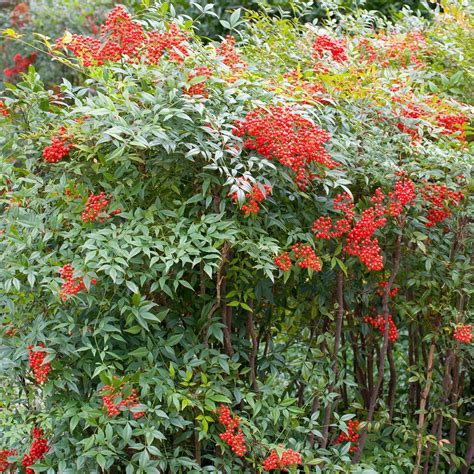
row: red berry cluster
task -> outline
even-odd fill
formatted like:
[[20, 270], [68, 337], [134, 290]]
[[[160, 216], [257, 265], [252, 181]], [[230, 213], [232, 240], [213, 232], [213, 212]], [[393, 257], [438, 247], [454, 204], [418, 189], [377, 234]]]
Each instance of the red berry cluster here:
[[[199, 95], [207, 98], [208, 93], [205, 81], [199, 83], [191, 85], [187, 90], [183, 90], [184, 93], [191, 95]], [[188, 81], [190, 81], [196, 77], [203, 77], [208, 78], [212, 77], [213, 73], [213, 69], [206, 67], [198, 67], [193, 71], [188, 74]]]
[[394, 217], [398, 217], [403, 211], [404, 206], [411, 204], [416, 197], [415, 186], [412, 180], [411, 180], [402, 174], [400, 179], [396, 181], [395, 186], [395, 191], [393, 194], [392, 192], [388, 193], [389, 200], [388, 209], [388, 214]]
[[468, 344], [471, 343], [473, 336], [471, 331], [472, 329], [472, 324], [467, 324], [469, 325], [461, 325], [455, 328], [454, 332], [453, 333], [453, 338], [460, 341], [460, 342]]
[[130, 63], [138, 63], [143, 58], [147, 64], [157, 64], [165, 52], [169, 49], [169, 60], [180, 62], [188, 55], [187, 44], [188, 35], [179, 29], [177, 25], [171, 24], [167, 32], [154, 31], [146, 33], [138, 22], [133, 21], [129, 13], [122, 6], [117, 6], [109, 14], [105, 23], [100, 26], [100, 40], [89, 36], [73, 35], [68, 41], [64, 38], [58, 39], [56, 43], [57, 48], [65, 47], [81, 60], [86, 67], [101, 65], [108, 61], [116, 62], [124, 60]]
[[331, 218], [322, 216], [316, 220], [313, 224], [312, 230], [316, 237], [317, 238], [328, 240], [339, 237], [350, 230], [350, 225], [355, 216], [354, 205], [352, 198], [348, 193], [342, 193], [337, 195], [333, 202], [333, 210], [342, 212], [345, 216], [343, 218], [339, 219], [333, 224]]
[[359, 59], [362, 63], [367, 62], [371, 64], [375, 62], [382, 67], [387, 67], [394, 62], [403, 67], [414, 65], [416, 69], [424, 66], [423, 57], [426, 53], [427, 45], [426, 39], [423, 33], [418, 31], [401, 34], [393, 34], [389, 36], [381, 34], [371, 38], [362, 38], [358, 43]]
[[69, 151], [73, 148], [74, 145], [70, 143], [66, 144], [70, 139], [71, 137], [65, 135], [66, 129], [63, 127], [60, 128], [58, 136], [53, 136], [51, 140], [51, 145], [46, 147], [43, 151], [42, 155], [45, 161], [50, 163], [54, 163], [58, 162], [68, 155]]
[[270, 471], [276, 469], [280, 469], [285, 472], [287, 471], [286, 466], [294, 466], [302, 464], [302, 458], [301, 454], [291, 449], [288, 449], [282, 452], [281, 456], [278, 456], [276, 450], [272, 450], [271, 454], [263, 461], [262, 466], [264, 471]]
[[442, 133], [447, 134], [459, 133], [459, 140], [466, 142], [466, 136], [464, 128], [463, 130], [464, 124], [468, 121], [467, 117], [462, 114], [439, 114], [436, 119], [438, 125], [443, 127], [444, 129]]
[[[100, 222], [104, 222], [105, 219], [109, 219], [113, 216], [121, 213], [121, 209], [117, 209], [108, 213], [105, 212], [110, 204], [111, 195], [110, 194], [107, 200], [103, 191], [98, 195], [93, 195], [93, 194], [89, 197], [84, 210], [82, 214], [82, 222], [90, 222], [94, 221], [99, 217], [99, 223]], [[104, 216], [100, 218], [99, 215], [104, 213]]]
[[317, 59], [321, 59], [327, 56], [334, 61], [338, 63], [342, 63], [348, 59], [347, 52], [346, 43], [344, 39], [337, 39], [333, 38], [326, 34], [322, 33], [317, 36], [317, 37], [312, 46], [312, 51], [313, 57]]
[[310, 268], [317, 272], [321, 271], [321, 267], [322, 268], [320, 259], [315, 254], [313, 249], [309, 245], [305, 245], [298, 243], [292, 246], [292, 251], [294, 254], [296, 259], [298, 259], [298, 266], [303, 269], [304, 268]]
[[[386, 281], [382, 281], [380, 282], [379, 283], [379, 289], [377, 290], [377, 294], [382, 297], [384, 293], [384, 288], [387, 286], [388, 282]], [[399, 288], [395, 287], [392, 287], [390, 290], [390, 297], [393, 298], [398, 294]]]
[[[140, 401], [135, 389], [132, 387], [131, 395], [123, 399], [123, 395], [122, 391], [110, 385], [106, 385], [101, 389], [99, 393], [102, 397], [103, 403], [103, 407], [106, 408], [108, 416], [113, 417], [119, 414], [121, 407], [125, 407], [130, 410], [134, 407], [140, 405]], [[134, 412], [133, 414], [134, 420], [144, 416], [144, 412]], [[125, 384], [122, 382], [121, 387]]]
[[13, 327], [12, 323], [8, 323], [8, 324], [4, 326], [0, 326], [0, 328], [5, 328], [5, 334], [6, 336], [11, 338], [15, 336], [15, 335], [18, 331], [17, 329]]
[[60, 295], [61, 299], [65, 300], [69, 294], [76, 294], [85, 288], [84, 282], [82, 277], [74, 278], [74, 271], [69, 263], [60, 269], [60, 276], [66, 281], [61, 285]]
[[383, 57], [380, 58], [381, 65], [385, 67], [389, 65], [390, 62], [398, 62], [401, 66], [406, 67], [411, 64], [418, 68], [425, 66], [422, 58], [425, 53], [427, 42], [424, 33], [420, 31], [414, 31], [403, 34], [393, 34], [387, 37], [382, 37], [382, 45]]
[[[251, 214], [256, 214], [260, 211], [260, 207], [259, 203], [263, 201], [271, 192], [271, 186], [267, 185], [261, 185], [257, 184], [252, 187], [251, 191], [245, 194], [245, 199], [249, 201], [241, 206], [242, 211], [244, 212], [245, 216], [249, 216]], [[232, 199], [236, 202], [238, 198], [236, 193], [232, 194]]]
[[291, 260], [289, 255], [288, 252], [283, 252], [283, 253], [276, 257], [274, 260], [275, 265], [279, 267], [283, 272], [287, 272], [290, 270], [291, 266]]
[[434, 227], [438, 223], [451, 216], [451, 210], [450, 208], [458, 205], [464, 196], [462, 192], [457, 192], [449, 190], [445, 185], [437, 185], [429, 183], [426, 183], [421, 192], [424, 199], [427, 203], [425, 207], [429, 207], [427, 217], [428, 221], [425, 225], [429, 228]]
[[[377, 315], [376, 317], [366, 316], [363, 319], [364, 322], [371, 325], [375, 328], [379, 330], [383, 335], [385, 328], [385, 323], [384, 319], [382, 315]], [[394, 322], [391, 315], [388, 315], [388, 325], [389, 327], [388, 332], [388, 336], [389, 340], [393, 343], [398, 339], [398, 332]]]
[[346, 235], [345, 251], [350, 255], [355, 255], [370, 270], [383, 270], [383, 259], [378, 241], [373, 235], [377, 229], [384, 226], [387, 222], [386, 215], [399, 216], [405, 206], [411, 203], [416, 196], [414, 183], [402, 172], [397, 174], [402, 177], [395, 182], [395, 192], [388, 193], [388, 203], [384, 205], [385, 197], [381, 189], [377, 188], [371, 199], [371, 206], [362, 212], [359, 219], [355, 221], [355, 207], [351, 196], [347, 192], [337, 195], [333, 203], [333, 210], [343, 213], [343, 217], [333, 222], [330, 217], [321, 216], [313, 222], [312, 230], [316, 238], [328, 240]]
[[15, 65], [14, 67], [4, 69], [4, 75], [7, 77], [11, 77], [15, 75], [18, 75], [26, 71], [31, 64], [35, 61], [37, 57], [37, 53], [33, 52], [28, 56], [23, 57], [20, 53], [16, 54], [13, 58]]
[[0, 115], [7, 117], [10, 115], [9, 111], [5, 104], [3, 100], [0, 100]]
[[[310, 268], [315, 271], [319, 272], [322, 268], [321, 260], [315, 254], [311, 246], [298, 243], [292, 246], [292, 251], [294, 259], [296, 260], [298, 265], [301, 269]], [[288, 272], [291, 267], [291, 259], [287, 251], [276, 257], [274, 261], [275, 265], [279, 267], [284, 272]]]
[[278, 159], [281, 164], [288, 167], [296, 174], [295, 181], [301, 189], [305, 189], [314, 175], [308, 167], [313, 161], [331, 169], [336, 167], [337, 163], [333, 160], [323, 146], [330, 138], [329, 133], [313, 124], [308, 120], [288, 107], [279, 107], [275, 106], [267, 110], [259, 108], [249, 113], [242, 122], [238, 122], [233, 132], [236, 136], [245, 137], [244, 147], [256, 151], [268, 159]]
[[220, 44], [217, 48], [216, 52], [218, 56], [222, 58], [222, 62], [234, 73], [239, 72], [245, 72], [247, 66], [235, 49], [235, 45], [236, 39], [232, 36], [228, 35]]
[[188, 46], [187, 41], [189, 37], [187, 33], [179, 29], [177, 25], [173, 23], [169, 27], [168, 31], [164, 32], [153, 32], [149, 33], [144, 45], [143, 45], [147, 64], [157, 64], [161, 57], [168, 51], [168, 60], [179, 63], [183, 61], [185, 57], [189, 55]]
[[39, 428], [35, 427], [33, 430], [33, 441], [30, 450], [29, 455], [25, 453], [22, 460], [22, 464], [26, 469], [26, 474], [34, 474], [35, 471], [28, 467], [43, 459], [45, 454], [49, 451], [48, 440], [43, 437], [43, 431]]
[[245, 441], [242, 429], [240, 427], [239, 417], [232, 415], [229, 408], [222, 404], [217, 410], [219, 417], [219, 422], [227, 428], [225, 432], [219, 435], [220, 439], [227, 443], [231, 448], [232, 452], [238, 456], [243, 457], [247, 450], [245, 445]]
[[31, 15], [29, 10], [28, 3], [22, 2], [15, 6], [10, 15], [10, 19], [12, 26], [16, 26], [21, 28], [31, 21]]
[[380, 253], [381, 250], [377, 238], [371, 238], [379, 227], [383, 227], [387, 221], [384, 215], [386, 211], [382, 203], [384, 199], [381, 189], [377, 189], [371, 201], [374, 205], [365, 210], [361, 214], [360, 219], [356, 222], [351, 230], [347, 234], [345, 251], [350, 255], [355, 255], [370, 271], [383, 269], [383, 258]]
[[10, 473], [15, 472], [15, 464], [8, 461], [9, 456], [14, 456], [17, 454], [16, 450], [9, 450], [5, 449], [0, 451], [0, 472], [4, 472], [8, 471]]
[[[29, 354], [29, 364], [32, 369], [37, 382], [42, 385], [46, 380], [51, 367], [49, 363], [43, 363], [46, 356], [46, 353], [41, 350], [33, 351], [33, 345], [28, 346]], [[42, 342], [38, 343], [38, 347], [44, 348], [44, 344]]]
[[358, 420], [349, 420], [347, 424], [347, 434], [343, 432], [339, 436], [336, 441], [336, 444], [339, 444], [347, 442], [351, 442], [350, 453], [354, 453], [357, 449], [357, 444], [360, 436], [358, 432], [359, 428], [359, 424]]

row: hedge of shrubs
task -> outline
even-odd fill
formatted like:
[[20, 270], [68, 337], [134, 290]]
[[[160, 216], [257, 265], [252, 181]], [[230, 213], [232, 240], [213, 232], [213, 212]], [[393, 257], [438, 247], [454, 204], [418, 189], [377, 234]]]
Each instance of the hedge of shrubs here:
[[266, 471], [392, 473], [468, 472], [474, 452], [472, 308], [472, 90], [472, 10], [453, 0], [444, 2], [429, 21], [405, 11], [395, 23], [365, 9], [349, 14], [333, 6], [328, 19], [309, 23], [238, 9], [224, 21], [229, 34], [215, 41], [197, 34], [194, 23], [167, 3], [149, 6], [138, 14], [119, 5], [110, 10], [92, 35], [72, 26], [51, 39], [37, 35], [31, 43], [18, 28], [4, 30], [4, 36], [69, 71], [58, 87], [48, 87], [30, 63], [8, 84], [0, 103], [0, 212], [0, 471], [82, 473], [262, 472]]

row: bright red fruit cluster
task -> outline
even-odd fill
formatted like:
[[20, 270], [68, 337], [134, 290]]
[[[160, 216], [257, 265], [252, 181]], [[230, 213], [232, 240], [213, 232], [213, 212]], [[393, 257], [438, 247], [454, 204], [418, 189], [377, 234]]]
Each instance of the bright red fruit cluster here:
[[222, 62], [234, 73], [241, 72], [245, 72], [247, 66], [240, 56], [235, 50], [234, 46], [236, 41], [233, 36], [228, 35], [220, 44], [217, 48], [216, 52], [218, 56], [222, 57]]
[[384, 206], [385, 197], [380, 188], [377, 189], [371, 199], [371, 206], [361, 213], [359, 220], [355, 221], [355, 207], [351, 196], [347, 192], [337, 195], [333, 203], [333, 210], [343, 213], [343, 217], [333, 222], [330, 217], [321, 216], [313, 222], [312, 230], [316, 238], [328, 240], [346, 235], [345, 251], [350, 255], [355, 255], [370, 270], [383, 270], [383, 259], [378, 241], [373, 235], [377, 229], [384, 226], [387, 222], [386, 215], [398, 217], [407, 205], [412, 203], [416, 195], [414, 183], [402, 173], [398, 173], [400, 177], [395, 184], [395, 192], [389, 192], [387, 202]]
[[11, 68], [7, 68], [3, 71], [6, 77], [11, 77], [15, 75], [18, 75], [26, 71], [31, 64], [36, 60], [37, 56], [36, 51], [27, 56], [23, 57], [20, 53], [16, 54], [13, 59], [15, 66]]
[[[33, 345], [28, 346], [29, 354], [29, 364], [32, 369], [37, 382], [42, 385], [46, 380], [51, 367], [49, 363], [43, 363], [46, 356], [46, 353], [41, 350], [33, 351]], [[38, 347], [44, 348], [44, 344], [42, 342], [38, 343]]]
[[10, 115], [9, 111], [5, 104], [3, 100], [0, 100], [0, 115], [7, 117]]
[[65, 300], [69, 294], [76, 294], [85, 288], [84, 282], [82, 277], [74, 278], [74, 272], [70, 264], [66, 264], [60, 270], [60, 276], [66, 281], [61, 285], [60, 295], [61, 299]]
[[295, 181], [300, 189], [305, 189], [314, 176], [309, 167], [314, 162], [329, 168], [334, 168], [338, 165], [330, 156], [323, 146], [330, 138], [330, 133], [318, 127], [302, 116], [288, 107], [281, 107], [275, 106], [267, 110], [259, 108], [247, 114], [244, 120], [235, 124], [234, 135], [245, 138], [243, 147], [256, 151], [268, 159], [277, 159], [283, 165], [288, 167], [296, 174]]
[[57, 48], [65, 47], [71, 51], [76, 57], [80, 58], [86, 67], [101, 65], [108, 61], [116, 62], [124, 60], [130, 63], [139, 63], [142, 59], [148, 64], [157, 64], [165, 52], [169, 50], [169, 57], [171, 61], [181, 62], [188, 54], [187, 43], [188, 35], [179, 29], [177, 25], [171, 24], [167, 32], [154, 31], [147, 33], [138, 22], [133, 21], [129, 13], [122, 6], [117, 6], [109, 14], [105, 23], [100, 28], [100, 40], [89, 36], [75, 35], [68, 39], [64, 37], [56, 41]]
[[217, 410], [219, 417], [219, 422], [227, 428], [225, 432], [219, 435], [220, 439], [227, 443], [235, 454], [240, 457], [243, 457], [247, 450], [245, 445], [245, 441], [242, 429], [240, 427], [240, 422], [238, 416], [232, 416], [229, 408], [222, 404]]
[[358, 420], [349, 420], [347, 424], [347, 433], [341, 433], [337, 439], [335, 444], [339, 444], [347, 442], [351, 442], [350, 453], [354, 453], [357, 449], [357, 445], [359, 438], [359, 434], [358, 432], [359, 428], [359, 424]]
[[[377, 290], [377, 294], [382, 297], [383, 297], [385, 287], [387, 286], [388, 282], [386, 281], [382, 281], [380, 282], [379, 283], [379, 289]], [[395, 287], [392, 287], [390, 290], [390, 297], [393, 298], [398, 294], [399, 288]]]
[[26, 469], [26, 474], [34, 474], [35, 471], [29, 467], [36, 463], [38, 461], [44, 459], [44, 455], [49, 451], [48, 440], [43, 437], [43, 431], [39, 428], [35, 427], [33, 430], [33, 441], [30, 450], [29, 455], [25, 453], [22, 460], [22, 464]]
[[[105, 219], [109, 219], [114, 215], [121, 213], [121, 209], [117, 209], [108, 213], [105, 212], [110, 204], [111, 195], [110, 194], [107, 200], [103, 191], [98, 195], [93, 195], [93, 194], [89, 197], [84, 210], [82, 214], [82, 222], [91, 222], [96, 220], [99, 218], [99, 222], [103, 222]], [[101, 213], [105, 215], [103, 217], [98, 217]]]
[[473, 337], [472, 332], [472, 324], [467, 324], [469, 325], [463, 325], [456, 327], [453, 334], [453, 338], [460, 341], [460, 342], [468, 344], [472, 341]]
[[397, 180], [395, 184], [395, 193], [388, 193], [389, 198], [388, 211], [389, 215], [393, 217], [398, 217], [402, 213], [404, 206], [411, 204], [414, 200], [416, 196], [415, 186], [413, 182], [405, 176], [402, 175], [401, 179]]
[[[371, 325], [380, 331], [382, 335], [384, 334], [385, 326], [384, 316], [380, 315], [375, 316], [377, 317], [365, 316], [363, 319], [364, 322]], [[389, 340], [393, 343], [398, 339], [398, 332], [394, 322], [391, 315], [388, 315], [388, 336]]]
[[371, 238], [379, 227], [383, 227], [387, 221], [384, 216], [385, 210], [382, 204], [384, 197], [380, 189], [377, 189], [375, 195], [370, 199], [374, 205], [365, 210], [361, 214], [360, 219], [356, 222], [351, 230], [347, 234], [345, 251], [350, 255], [355, 255], [370, 271], [383, 269], [383, 256], [380, 254], [381, 250], [377, 238]]
[[281, 456], [278, 456], [276, 450], [272, 450], [271, 454], [263, 461], [262, 466], [265, 471], [270, 471], [276, 469], [280, 469], [285, 472], [287, 471], [286, 467], [290, 466], [294, 466], [302, 464], [302, 458], [301, 454], [291, 449], [288, 449], [282, 452]]
[[[133, 387], [129, 397], [123, 398], [123, 394], [122, 391], [112, 386], [106, 385], [101, 390], [99, 393], [102, 397], [103, 403], [103, 407], [106, 408], [108, 416], [113, 417], [119, 414], [121, 407], [125, 407], [130, 410], [134, 407], [138, 406], [141, 403]], [[137, 419], [143, 416], [145, 412], [133, 412], [133, 418]], [[120, 385], [123, 386], [124, 382]]]
[[333, 38], [326, 34], [323, 33], [318, 35], [312, 46], [312, 53], [314, 58], [318, 59], [322, 59], [326, 55], [330, 57], [334, 61], [338, 63], [342, 63], [348, 59], [345, 39], [337, 39]]
[[434, 227], [438, 223], [449, 217], [452, 213], [450, 208], [458, 205], [464, 196], [462, 192], [457, 192], [449, 190], [445, 185], [438, 185], [427, 183], [422, 190], [422, 195], [424, 199], [429, 207], [427, 217], [428, 221], [425, 225], [429, 228]]
[[461, 114], [440, 114], [437, 118], [437, 124], [443, 127], [444, 129], [442, 133], [450, 135], [454, 133], [459, 132], [459, 139], [464, 142], [466, 141], [466, 136], [465, 131], [463, 128], [464, 124], [468, 121], [467, 117]]
[[[188, 89], [183, 91], [187, 94], [192, 95], [199, 95], [205, 97], [207, 97], [208, 94], [205, 81], [191, 85]], [[196, 77], [203, 77], [208, 78], [212, 77], [213, 73], [213, 69], [206, 67], [198, 67], [193, 71], [188, 74], [188, 81], [190, 81]]]
[[15, 467], [14, 463], [10, 463], [7, 459], [11, 456], [15, 456], [17, 454], [15, 450], [6, 450], [6, 449], [0, 451], [0, 472], [13, 472], [15, 471]]
[[[271, 186], [267, 185], [259, 185], [257, 184], [252, 187], [251, 191], [245, 194], [245, 199], [249, 201], [242, 205], [242, 210], [246, 216], [253, 214], [257, 214], [260, 209], [259, 203], [263, 201], [271, 192]], [[236, 203], [237, 199], [237, 193], [232, 194], [232, 198]]]
[[284, 252], [277, 256], [274, 260], [275, 265], [279, 267], [283, 272], [288, 272], [291, 268], [291, 260], [289, 255], [288, 252]]
[[[298, 243], [292, 246], [292, 250], [293, 256], [300, 268], [310, 268], [315, 271], [319, 272], [322, 268], [321, 260], [315, 254], [311, 246]], [[279, 267], [284, 272], [290, 271], [291, 265], [291, 259], [288, 252], [284, 252], [276, 257], [274, 261], [275, 265]]]
[[321, 262], [319, 258], [315, 254], [313, 249], [309, 245], [305, 245], [298, 243], [292, 246], [292, 251], [294, 254], [296, 259], [298, 259], [298, 266], [303, 269], [304, 268], [310, 268], [313, 270], [318, 272], [321, 271]]
[[69, 151], [73, 148], [74, 145], [70, 143], [66, 144], [70, 139], [70, 136], [65, 136], [66, 129], [63, 127], [61, 127], [58, 136], [53, 136], [51, 140], [51, 145], [44, 148], [42, 155], [45, 161], [50, 163], [54, 163], [58, 162], [68, 155]]

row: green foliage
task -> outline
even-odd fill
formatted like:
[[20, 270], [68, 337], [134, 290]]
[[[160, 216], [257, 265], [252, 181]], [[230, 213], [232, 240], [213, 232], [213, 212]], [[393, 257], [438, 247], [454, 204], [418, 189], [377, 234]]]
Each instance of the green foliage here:
[[[425, 464], [437, 457], [441, 472], [458, 472], [467, 454], [474, 345], [460, 343], [451, 337], [455, 326], [471, 322], [472, 181], [470, 175], [472, 162], [470, 84], [472, 50], [462, 34], [472, 31], [468, 13], [452, 2], [430, 22], [406, 13], [395, 25], [364, 9], [342, 19], [340, 11], [324, 25], [328, 33], [347, 38], [348, 61], [320, 70], [310, 48], [319, 32], [317, 22], [304, 24], [295, 19], [244, 11], [225, 18], [241, 38], [236, 50], [247, 66], [236, 73], [219, 53], [219, 44], [199, 36], [194, 28], [199, 26], [163, 3], [140, 11], [137, 17], [146, 28], [164, 32], [173, 21], [190, 34], [189, 53], [182, 62], [170, 61], [165, 54], [157, 64], [114, 62], [87, 68], [61, 51], [54, 51], [55, 58], [82, 71], [75, 81], [63, 80], [59, 92], [50, 90], [32, 66], [16, 85], [7, 84], [3, 100], [9, 112], [2, 120], [0, 180], [0, 321], [15, 334], [0, 333], [0, 449], [17, 449], [17, 466], [30, 445], [32, 425], [42, 426], [52, 449], [35, 467], [36, 472], [262, 472], [262, 461], [280, 444], [303, 454], [302, 472], [411, 472], [416, 462], [416, 439], [420, 436]], [[352, 193], [358, 217], [378, 188], [390, 193], [402, 169], [421, 190], [425, 180], [465, 193], [444, 223], [427, 229], [427, 204], [420, 190], [403, 221], [392, 219], [377, 231], [386, 269], [371, 273], [338, 242], [315, 239], [310, 229], [318, 217], [331, 215], [334, 197], [340, 192]], [[258, 107], [288, 106], [332, 135], [326, 148], [340, 166], [331, 170], [311, 165], [316, 178], [305, 190], [296, 186], [293, 170], [244, 146], [244, 140], [234, 133], [235, 125]], [[401, 264], [394, 284], [400, 292], [389, 304], [400, 335], [389, 347], [383, 384], [360, 463], [353, 466], [349, 443], [336, 444], [338, 436], [347, 430], [349, 420], [357, 418], [364, 429], [383, 339], [378, 331], [363, 322], [363, 316], [382, 307], [378, 284], [393, 274], [398, 235], [402, 235]], [[423, 30], [427, 42], [424, 67], [404, 63], [405, 52], [387, 65], [363, 63], [359, 39], [380, 40], [373, 33], [374, 23], [389, 36]], [[223, 403], [240, 416], [248, 453], [237, 458], [219, 436], [223, 431], [215, 411]], [[296, 243], [310, 244], [323, 263], [321, 273], [294, 266], [285, 274], [273, 263], [276, 256]], [[433, 93], [452, 109], [467, 116], [466, 142], [429, 121], [440, 112]], [[101, 389], [112, 385], [127, 399], [135, 387], [140, 403], [110, 418], [102, 404]], [[109, 209], [122, 211], [103, 222], [81, 220], [88, 196], [102, 192], [110, 198]], [[397, 82], [410, 89], [412, 104], [425, 107], [428, 118], [406, 118], [392, 94]], [[38, 384], [28, 364], [28, 347], [44, 343], [45, 364], [52, 364], [45, 384]], [[258, 213], [247, 216], [241, 210], [254, 183], [273, 187]], [[41, 152], [64, 132], [74, 147], [58, 164], [45, 161]], [[85, 289], [61, 299], [60, 267], [70, 263]], [[338, 301], [336, 278], [344, 278], [343, 317], [337, 344]], [[432, 378], [425, 422], [419, 430], [420, 396]], [[211, 78], [191, 75], [203, 65], [213, 70]], [[192, 95], [191, 87], [204, 83], [205, 95]], [[431, 346], [435, 348], [433, 373], [427, 370]], [[324, 86], [324, 101], [310, 86]], [[420, 131], [415, 141], [406, 129]], [[458, 385], [445, 387], [452, 375]], [[296, 70], [296, 85], [288, 74]]]

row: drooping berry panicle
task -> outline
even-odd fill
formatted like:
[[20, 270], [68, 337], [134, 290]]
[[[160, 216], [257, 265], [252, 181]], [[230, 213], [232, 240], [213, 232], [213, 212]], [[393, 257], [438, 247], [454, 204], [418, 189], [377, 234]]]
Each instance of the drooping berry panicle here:
[[361, 212], [359, 219], [356, 219], [353, 199], [347, 192], [338, 194], [333, 201], [333, 207], [334, 211], [342, 213], [342, 217], [333, 221], [330, 217], [322, 216], [315, 220], [312, 227], [312, 231], [316, 238], [327, 240], [345, 235], [345, 250], [347, 254], [356, 256], [370, 271], [382, 270], [384, 266], [380, 246], [378, 240], [374, 235], [376, 231], [387, 224], [387, 216], [398, 217], [412, 203], [416, 196], [414, 183], [401, 171], [396, 182], [394, 192], [389, 192], [386, 199], [381, 189], [377, 188], [370, 200], [370, 206]]
[[[43, 384], [46, 380], [49, 372], [51, 368], [50, 363], [44, 363], [44, 360], [47, 354], [42, 350], [33, 350], [33, 344], [28, 347], [29, 354], [28, 356], [29, 360], [29, 364], [33, 371], [36, 380], [39, 384]], [[44, 344], [40, 341], [37, 345], [41, 348], [44, 348]]]
[[45, 161], [51, 163], [56, 163], [60, 161], [67, 156], [74, 145], [71, 143], [67, 143], [71, 137], [64, 134], [66, 131], [64, 127], [61, 127], [58, 135], [51, 138], [51, 144], [44, 148], [42, 155]]
[[245, 444], [244, 434], [240, 426], [240, 421], [238, 416], [232, 416], [229, 408], [225, 405], [221, 404], [216, 411], [219, 416], [219, 423], [227, 427], [225, 432], [220, 434], [219, 437], [230, 446], [233, 453], [240, 457], [244, 456], [247, 450]]
[[114, 215], [121, 213], [121, 210], [119, 209], [114, 210], [109, 213], [106, 212], [110, 203], [111, 195], [106, 197], [104, 191], [97, 195], [91, 194], [89, 197], [84, 210], [82, 214], [82, 222], [92, 222], [98, 219], [100, 223], [106, 219], [110, 219]]
[[441, 223], [447, 218], [451, 216], [452, 212], [451, 208], [458, 206], [461, 200], [464, 196], [462, 192], [453, 191], [448, 189], [446, 185], [439, 185], [428, 183], [426, 183], [422, 189], [421, 193], [425, 201], [425, 206], [428, 210], [427, 217], [428, 222], [424, 225], [428, 228], [434, 227], [437, 223]]
[[289, 107], [281, 107], [275, 106], [268, 109], [259, 108], [247, 114], [244, 120], [235, 124], [234, 135], [244, 138], [244, 147], [251, 150], [255, 150], [267, 159], [276, 159], [283, 165], [291, 169], [295, 174], [294, 180], [301, 189], [307, 188], [314, 175], [310, 168], [311, 163], [315, 163], [330, 169], [335, 168], [337, 164], [325, 149], [323, 145], [330, 139], [330, 134], [296, 112]]
[[[385, 328], [385, 323], [383, 315], [378, 314], [376, 317], [366, 316], [363, 319], [364, 322], [371, 325], [375, 328], [379, 330], [383, 336]], [[393, 343], [398, 339], [398, 331], [394, 322], [391, 315], [388, 315], [388, 322], [387, 320], [388, 327], [388, 336], [389, 340]]]
[[156, 31], [146, 32], [140, 23], [134, 21], [129, 13], [122, 6], [117, 6], [109, 14], [105, 23], [100, 26], [100, 38], [73, 34], [56, 40], [56, 47], [69, 49], [72, 54], [80, 59], [85, 67], [98, 66], [111, 62], [125, 61], [132, 64], [136, 64], [143, 60], [147, 64], [157, 64], [162, 56], [167, 52], [169, 61], [182, 62], [189, 54], [187, 42], [189, 35], [172, 22], [165, 32]]
[[[113, 417], [119, 414], [121, 407], [125, 407], [130, 410], [141, 404], [135, 388], [132, 388], [131, 393], [128, 397], [124, 398], [122, 390], [111, 385], [105, 385], [99, 392], [103, 401], [103, 408], [105, 408], [109, 417]], [[134, 420], [144, 416], [144, 411], [134, 412], [133, 413]], [[120, 386], [121, 388], [126, 384], [123, 382]]]
[[[260, 204], [271, 192], [271, 186], [267, 185], [263, 185], [255, 184], [252, 188], [250, 192], [245, 193], [245, 199], [247, 202], [242, 205], [241, 210], [244, 212], [245, 216], [249, 216], [251, 214], [257, 214], [260, 210]], [[232, 194], [232, 198], [235, 203], [238, 199], [237, 193]]]
[[339, 436], [336, 441], [336, 444], [342, 444], [340, 443], [350, 442], [351, 446], [349, 452], [354, 453], [357, 449], [357, 444], [360, 436], [358, 432], [359, 430], [359, 420], [349, 420], [347, 424], [347, 434], [343, 432]]
[[34, 465], [38, 461], [44, 460], [44, 455], [49, 451], [48, 440], [44, 436], [43, 431], [39, 428], [35, 427], [33, 430], [33, 440], [31, 445], [29, 454], [25, 453], [22, 460], [22, 464], [26, 469], [26, 474], [34, 474], [35, 471], [28, 466]]
[[321, 264], [321, 260], [316, 256], [314, 251], [311, 246], [298, 243], [292, 246], [292, 251], [298, 261], [298, 266], [303, 269], [304, 268], [310, 268], [317, 272], [321, 271], [322, 266]]
[[469, 325], [460, 325], [456, 327], [453, 333], [453, 338], [463, 343], [467, 344], [471, 343], [473, 338], [472, 329], [472, 324], [467, 324]]
[[[301, 269], [309, 268], [317, 272], [321, 271], [322, 265], [320, 258], [315, 253], [311, 246], [300, 243], [297, 243], [293, 245], [291, 250], [293, 258]], [[288, 252], [284, 252], [275, 258], [274, 263], [284, 272], [288, 272], [292, 265], [290, 256]]]
[[269, 456], [263, 461], [262, 466], [264, 471], [269, 471], [279, 469], [284, 472], [287, 472], [287, 467], [291, 466], [293, 467], [302, 464], [302, 457], [300, 453], [292, 450], [293, 449], [287, 449], [282, 452], [280, 457], [276, 451], [277, 450], [272, 450]]
[[283, 252], [278, 256], [274, 259], [274, 261], [275, 265], [279, 267], [283, 272], [288, 272], [291, 268], [291, 260], [289, 255], [288, 252]]
[[246, 71], [247, 65], [235, 49], [235, 45], [236, 41], [234, 36], [228, 35], [219, 45], [216, 50], [217, 56], [222, 58], [222, 62], [230, 69], [232, 74], [232, 78], [237, 78], [238, 73], [242, 73]]
[[74, 278], [74, 271], [70, 264], [65, 264], [60, 270], [60, 276], [65, 280], [61, 287], [60, 296], [63, 300], [67, 299], [67, 295], [71, 295], [76, 294], [81, 290], [85, 289], [85, 285], [82, 277]]
[[10, 473], [15, 472], [15, 463], [8, 460], [9, 456], [16, 456], [17, 453], [15, 449], [11, 450], [5, 449], [0, 451], [0, 472], [6, 472]]
[[[206, 81], [204, 80], [201, 82], [193, 84], [187, 89], [183, 90], [184, 93], [194, 96], [195, 95], [206, 97], [208, 96], [208, 92], [206, 86]], [[194, 70], [188, 74], [188, 82], [197, 77], [202, 77], [207, 79], [213, 76], [213, 71], [211, 68], [202, 66], [204, 67], [199, 67]]]
[[466, 132], [464, 128], [464, 124], [468, 123], [468, 119], [464, 114], [458, 113], [460, 114], [440, 114], [436, 117], [437, 125], [441, 126], [443, 129], [442, 133], [445, 135], [450, 135], [457, 134], [458, 139], [463, 142], [467, 141], [466, 140]]
[[337, 39], [330, 36], [324, 33], [317, 34], [317, 36], [312, 46], [312, 54], [315, 59], [321, 59], [326, 57], [337, 63], [342, 63], [348, 59], [347, 52], [347, 48], [346, 43], [344, 39]]

